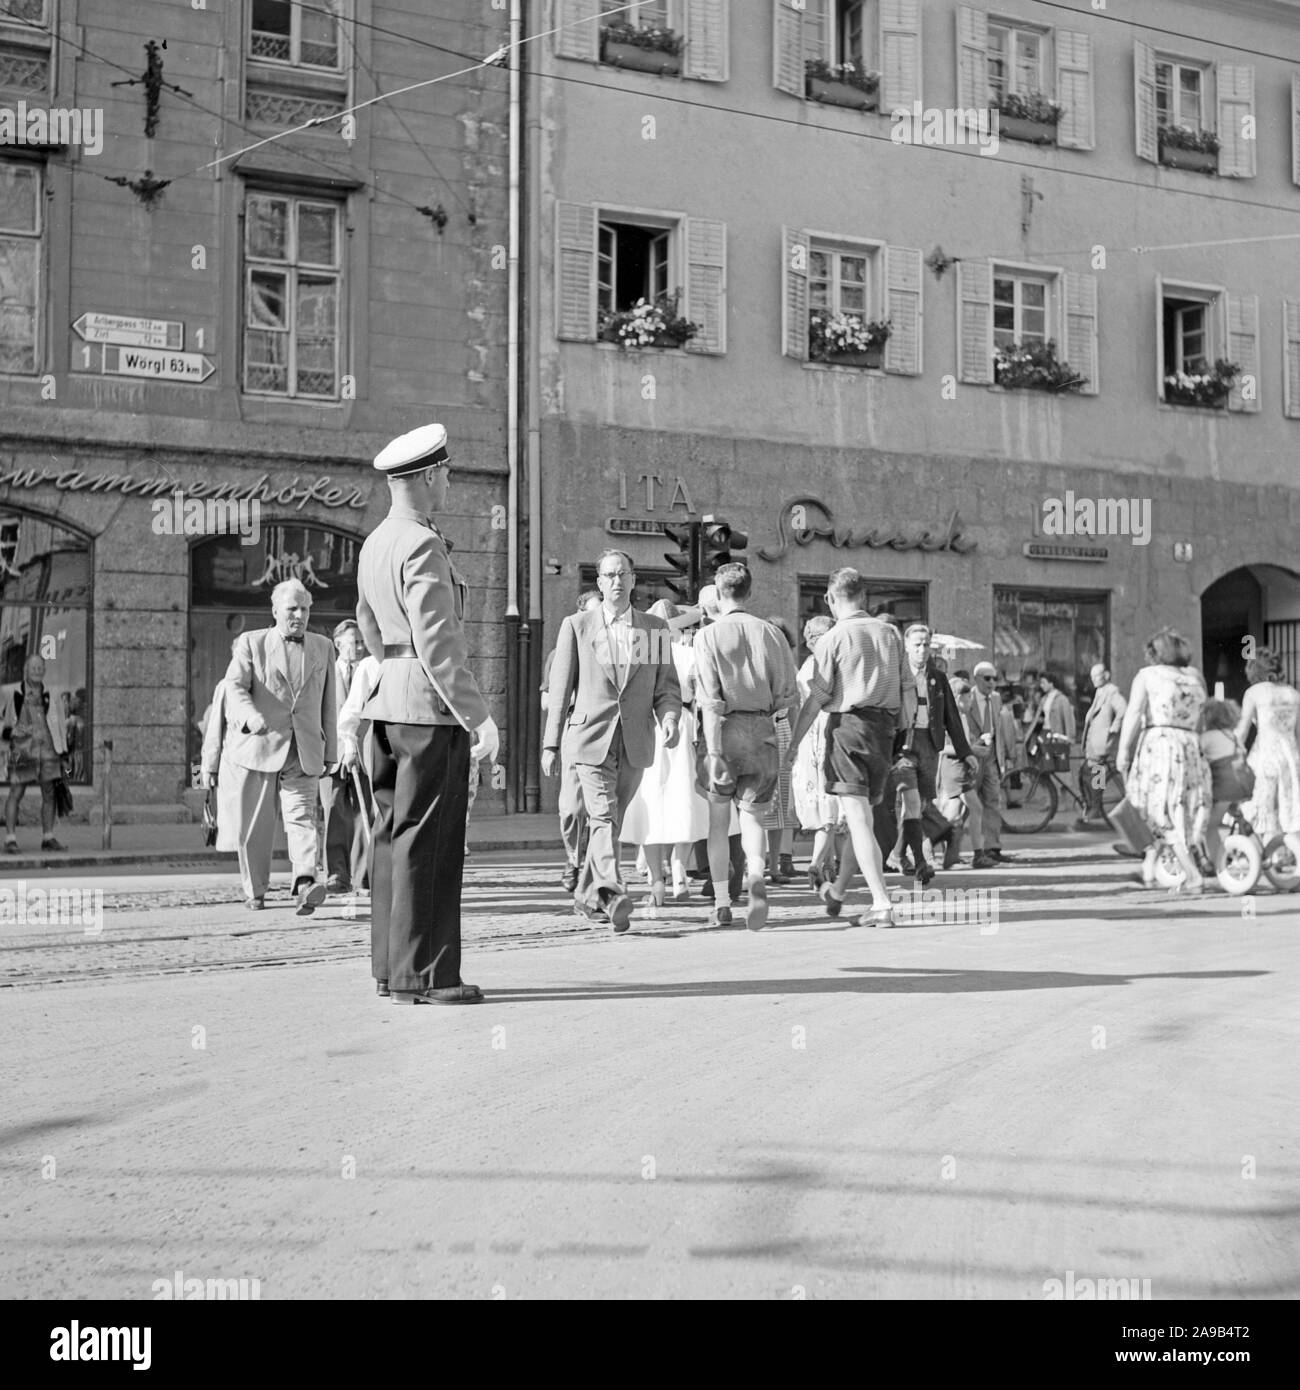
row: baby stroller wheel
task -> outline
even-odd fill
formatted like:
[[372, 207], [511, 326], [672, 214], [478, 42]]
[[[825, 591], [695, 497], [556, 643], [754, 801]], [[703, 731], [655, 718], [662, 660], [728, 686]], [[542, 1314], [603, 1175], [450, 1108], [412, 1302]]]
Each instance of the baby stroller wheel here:
[[1154, 866], [1154, 880], [1157, 885], [1166, 889], [1173, 889], [1181, 886], [1185, 878], [1185, 869], [1171, 845], [1166, 844], [1161, 847]]
[[1231, 896], [1242, 896], [1251, 893], [1261, 876], [1263, 855], [1258, 840], [1254, 835], [1229, 834], [1224, 840], [1216, 875], [1218, 883]]
[[1281, 835], [1272, 838], [1265, 847], [1263, 853], [1263, 871], [1273, 886], [1281, 892], [1295, 892], [1300, 889], [1300, 868], [1292, 851]]

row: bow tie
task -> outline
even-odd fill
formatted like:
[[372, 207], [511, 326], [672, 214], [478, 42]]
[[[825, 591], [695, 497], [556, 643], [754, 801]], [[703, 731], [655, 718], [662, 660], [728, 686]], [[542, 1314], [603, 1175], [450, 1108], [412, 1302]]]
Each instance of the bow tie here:
[[304, 642], [304, 637], [301, 635], [286, 635], [284, 639], [287, 642], [302, 645]]

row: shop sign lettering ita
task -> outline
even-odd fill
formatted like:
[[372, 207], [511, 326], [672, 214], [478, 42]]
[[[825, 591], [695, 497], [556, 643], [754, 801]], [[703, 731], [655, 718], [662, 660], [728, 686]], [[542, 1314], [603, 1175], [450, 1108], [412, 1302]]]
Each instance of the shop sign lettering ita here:
[[902, 551], [917, 550], [925, 552], [950, 551], [957, 554], [966, 554], [976, 550], [978, 542], [963, 537], [959, 513], [954, 509], [943, 528], [937, 531], [925, 530], [915, 533], [884, 529], [856, 530], [850, 527], [836, 527], [832, 510], [818, 498], [803, 495], [784, 502], [778, 521], [779, 546], [759, 548], [755, 553], [765, 561], [776, 562], [788, 552], [790, 541], [803, 547], [818, 539], [824, 539], [838, 549], [870, 548]]

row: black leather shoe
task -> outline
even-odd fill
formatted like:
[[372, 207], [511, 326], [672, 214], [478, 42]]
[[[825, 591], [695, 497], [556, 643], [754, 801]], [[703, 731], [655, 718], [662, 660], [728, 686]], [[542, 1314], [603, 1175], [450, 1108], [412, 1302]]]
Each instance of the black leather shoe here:
[[935, 869], [923, 860], [917, 867], [913, 876], [920, 885], [924, 887], [935, 877]]
[[391, 994], [388, 980], [376, 979], [376, 994], [380, 997], [390, 997]]
[[609, 918], [606, 912], [601, 909], [591, 909], [583, 903], [575, 899], [573, 905], [574, 915], [578, 916], [589, 922], [598, 923], [608, 923]]
[[340, 876], [336, 874], [329, 876], [325, 885], [327, 894], [332, 895], [344, 895], [351, 892], [350, 885]]
[[250, 910], [263, 910], [265, 906], [264, 896], [246, 899], [246, 907]]
[[972, 869], [980, 870], [997, 867], [998, 861], [992, 857], [990, 853], [981, 851], [975, 854], [971, 864]]
[[576, 889], [579, 876], [579, 871], [576, 867], [570, 866], [562, 873], [561, 882], [563, 888], [565, 892], [573, 893]]
[[630, 928], [633, 907], [631, 899], [624, 893], [616, 893], [605, 899], [604, 906], [614, 934], [625, 934]]
[[432, 988], [421, 992], [391, 991], [391, 999], [396, 1004], [409, 1005], [432, 1004], [458, 1005], [482, 1003], [484, 998], [482, 991], [475, 986], [462, 983], [456, 986], [441, 988]]
[[821, 885], [819, 893], [824, 905], [826, 914], [833, 918], [839, 916], [843, 905], [843, 899], [834, 895], [832, 883], [826, 882]]
[[1009, 863], [1017, 861], [1018, 856], [1007, 854], [999, 848], [992, 848], [987, 853], [998, 863]]

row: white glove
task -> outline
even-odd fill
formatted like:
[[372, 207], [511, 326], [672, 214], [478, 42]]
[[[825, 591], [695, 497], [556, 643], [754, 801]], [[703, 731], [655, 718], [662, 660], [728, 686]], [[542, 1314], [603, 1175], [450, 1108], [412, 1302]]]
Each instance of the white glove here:
[[470, 750], [471, 758], [475, 761], [485, 759], [490, 763], [495, 763], [498, 754], [500, 737], [498, 727], [490, 716], [475, 729], [475, 741]]

